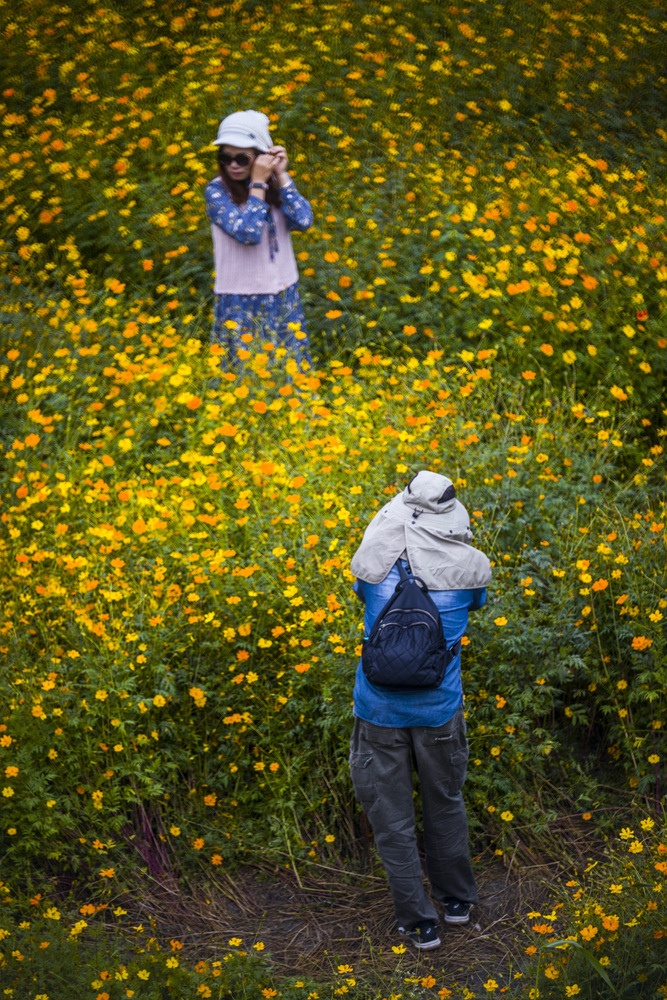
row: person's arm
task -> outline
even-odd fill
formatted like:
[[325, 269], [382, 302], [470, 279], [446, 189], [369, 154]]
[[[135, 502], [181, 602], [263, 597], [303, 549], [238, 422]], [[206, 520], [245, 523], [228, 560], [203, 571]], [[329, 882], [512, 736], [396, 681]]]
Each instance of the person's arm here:
[[223, 185], [213, 181], [208, 184], [205, 190], [206, 213], [211, 223], [219, 226], [223, 231], [242, 244], [256, 244], [260, 242], [267, 217], [268, 206], [263, 199], [250, 194], [244, 206], [236, 205]]
[[296, 231], [307, 231], [313, 224], [313, 214], [309, 202], [300, 194], [292, 180], [289, 185], [281, 187], [281, 208], [289, 229]]
[[281, 209], [287, 221], [288, 229], [296, 231], [307, 231], [313, 224], [313, 213], [309, 203], [297, 190], [293, 183], [290, 187], [281, 189]]
[[478, 588], [472, 591], [473, 595], [472, 602], [469, 607], [469, 611], [479, 610], [485, 605], [487, 593], [485, 588]]
[[273, 146], [270, 151], [274, 157], [274, 173], [280, 189], [281, 199], [281, 208], [289, 229], [296, 231], [305, 231], [313, 225], [313, 216], [310, 204], [298, 191], [293, 180], [287, 172], [288, 160], [284, 146]]

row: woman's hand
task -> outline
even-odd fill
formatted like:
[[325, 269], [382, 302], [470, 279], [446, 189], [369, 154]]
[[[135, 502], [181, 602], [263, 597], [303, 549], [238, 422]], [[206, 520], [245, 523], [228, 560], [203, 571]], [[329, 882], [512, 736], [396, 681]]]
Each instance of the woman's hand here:
[[274, 171], [279, 185], [282, 186], [290, 179], [287, 173], [288, 159], [285, 147], [277, 145], [271, 147], [270, 151], [274, 156]]
[[267, 153], [259, 154], [255, 159], [252, 165], [251, 174], [251, 182], [268, 182], [272, 174], [276, 169], [276, 158], [271, 150]]

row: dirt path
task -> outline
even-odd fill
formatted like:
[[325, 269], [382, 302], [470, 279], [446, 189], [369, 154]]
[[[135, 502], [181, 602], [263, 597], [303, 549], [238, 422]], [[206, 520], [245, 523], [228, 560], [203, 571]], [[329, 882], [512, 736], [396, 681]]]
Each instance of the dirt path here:
[[506, 981], [525, 961], [527, 913], [545, 906], [548, 887], [561, 865], [542, 861], [521, 844], [513, 859], [497, 859], [492, 855], [476, 858], [480, 899], [470, 924], [464, 927], [441, 924], [442, 947], [418, 955], [411, 947], [398, 956], [391, 948], [404, 943], [397, 933], [389, 893], [384, 875], [357, 874], [313, 864], [298, 880], [292, 870], [270, 870], [260, 862], [229, 875], [214, 873], [208, 886], [185, 889], [175, 884], [134, 902], [134, 915], [140, 920], [154, 919], [157, 935], [165, 940], [176, 938], [183, 944], [183, 958], [216, 960], [228, 953], [230, 938], [241, 938], [245, 949], [263, 941], [263, 955], [280, 974], [332, 979], [338, 964], [351, 965], [357, 975], [389, 976], [399, 963], [405, 975], [418, 968], [424, 976], [430, 969], [460, 982], [483, 983], [489, 976]]

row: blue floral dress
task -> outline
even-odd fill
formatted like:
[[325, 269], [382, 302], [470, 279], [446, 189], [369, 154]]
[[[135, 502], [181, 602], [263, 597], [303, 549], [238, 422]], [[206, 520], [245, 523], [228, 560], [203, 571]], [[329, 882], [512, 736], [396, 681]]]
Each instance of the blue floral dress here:
[[[233, 367], [238, 367], [237, 350], [248, 346], [240, 340], [244, 333], [259, 333], [278, 347], [284, 347], [301, 367], [312, 364], [308, 346], [306, 323], [297, 281], [282, 291], [272, 294], [219, 294], [215, 295], [214, 314], [211, 342], [226, 346], [227, 361]], [[237, 205], [232, 199], [226, 187], [216, 179], [208, 184], [205, 190], [206, 210], [209, 220], [241, 244], [258, 244], [266, 227], [268, 231], [271, 261], [280, 250], [276, 228], [269, 205], [263, 200], [250, 195], [244, 205]], [[312, 208], [293, 183], [280, 189], [281, 208], [288, 230], [305, 231], [313, 224]]]

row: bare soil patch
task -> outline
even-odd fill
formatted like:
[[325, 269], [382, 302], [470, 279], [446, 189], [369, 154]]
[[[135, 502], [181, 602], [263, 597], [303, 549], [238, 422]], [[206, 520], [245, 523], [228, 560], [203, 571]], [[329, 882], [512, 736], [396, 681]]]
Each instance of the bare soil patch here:
[[356, 974], [386, 978], [401, 964], [402, 974], [409, 975], [412, 968], [425, 975], [430, 971], [472, 984], [485, 981], [489, 976], [506, 981], [525, 961], [527, 913], [547, 906], [548, 886], [564, 871], [564, 860], [551, 861], [519, 841], [512, 857], [496, 858], [490, 851], [475, 858], [480, 898], [469, 925], [463, 927], [441, 924], [442, 947], [419, 954], [408, 943], [406, 952], [398, 956], [391, 948], [404, 942], [397, 932], [387, 882], [380, 868], [360, 873], [313, 863], [298, 875], [289, 868], [277, 870], [260, 860], [233, 873], [213, 871], [206, 885], [190, 886], [176, 879], [153, 883], [153, 890], [123, 902], [139, 921], [152, 921], [157, 936], [164, 941], [176, 939], [183, 944], [182, 956], [193, 960], [220, 959], [230, 951], [229, 939], [240, 938], [246, 951], [259, 941], [265, 945], [262, 955], [281, 974], [331, 979], [340, 964], [352, 966]]

